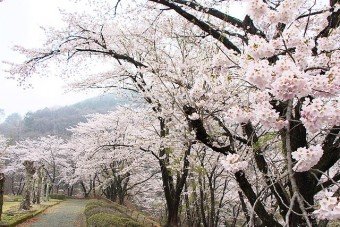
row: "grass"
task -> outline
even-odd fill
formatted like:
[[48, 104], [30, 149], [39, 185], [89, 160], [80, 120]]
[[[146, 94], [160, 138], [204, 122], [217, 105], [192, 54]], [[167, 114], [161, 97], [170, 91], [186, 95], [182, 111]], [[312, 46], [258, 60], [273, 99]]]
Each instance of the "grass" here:
[[[6, 196], [4, 199], [3, 212], [0, 223], [0, 226], [14, 226], [38, 214], [42, 212], [49, 207], [59, 203], [61, 202], [61, 200], [51, 199], [50, 200], [50, 201], [43, 202], [39, 205], [35, 204], [32, 205], [31, 210], [27, 211], [23, 210], [19, 210], [19, 209], [21, 198], [19, 197], [16, 198], [11, 196]], [[13, 199], [17, 200], [19, 201], [13, 201]]]

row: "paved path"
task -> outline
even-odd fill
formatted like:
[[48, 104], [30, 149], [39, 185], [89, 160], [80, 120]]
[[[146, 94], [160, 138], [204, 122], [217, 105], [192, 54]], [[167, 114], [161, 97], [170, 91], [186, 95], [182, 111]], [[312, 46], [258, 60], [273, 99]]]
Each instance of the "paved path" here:
[[59, 204], [49, 208], [42, 213], [31, 219], [17, 226], [20, 227], [74, 227], [72, 226], [79, 227], [83, 226], [82, 214], [84, 210], [85, 206], [88, 202], [88, 200], [76, 199], [70, 199], [65, 201], [64, 201]]

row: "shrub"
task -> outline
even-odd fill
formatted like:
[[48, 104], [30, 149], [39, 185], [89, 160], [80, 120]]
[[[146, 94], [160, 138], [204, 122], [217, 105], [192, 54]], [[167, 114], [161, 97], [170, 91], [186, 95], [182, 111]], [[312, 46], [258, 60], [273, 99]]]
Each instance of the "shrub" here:
[[52, 199], [64, 200], [66, 197], [64, 194], [51, 194], [50, 197]]
[[113, 227], [119, 226], [123, 226], [123, 220], [120, 218], [111, 214], [101, 213], [97, 213], [99, 214], [95, 214], [88, 218], [87, 222], [89, 227], [102, 227], [115, 226]]
[[84, 213], [87, 219], [88, 218], [89, 218], [90, 215], [92, 210], [98, 208], [100, 208], [100, 206], [91, 204], [87, 204], [89, 205], [86, 205]]
[[92, 215], [87, 222], [89, 227], [107, 227], [111, 226], [116, 227], [122, 226], [129, 227], [142, 227], [144, 226], [128, 218], [123, 218], [116, 216], [112, 214], [100, 213], [99, 213]]
[[89, 209], [85, 210], [85, 214], [87, 218], [88, 218], [95, 214], [100, 213], [113, 214], [113, 215], [115, 214], [115, 210], [111, 208], [103, 207], [93, 207], [93, 206]]
[[114, 204], [110, 204], [104, 201], [103, 201], [95, 200], [97, 201], [92, 201], [90, 202], [86, 205], [84, 213], [89, 227], [116, 226], [137, 227], [141, 227], [144, 226], [128, 217], [125, 213], [123, 213], [116, 209], [115, 205]]
[[123, 224], [125, 225], [123, 226], [130, 227], [143, 227], [143, 225], [131, 219], [127, 218], [123, 218], [121, 219]]
[[102, 206], [106, 205], [106, 202], [99, 200], [94, 200], [90, 201], [88, 204], [87, 202], [87, 206], [94, 205], [98, 206]]

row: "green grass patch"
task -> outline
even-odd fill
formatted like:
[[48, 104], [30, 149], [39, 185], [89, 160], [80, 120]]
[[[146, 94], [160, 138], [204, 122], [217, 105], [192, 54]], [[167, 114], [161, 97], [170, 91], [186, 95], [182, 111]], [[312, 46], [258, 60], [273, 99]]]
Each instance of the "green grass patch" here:
[[20, 195], [4, 195], [4, 201], [7, 202], [20, 202], [22, 200], [22, 196]]
[[6, 213], [6, 212], [11, 210], [12, 209], [16, 207], [19, 207], [21, 202], [4, 202], [3, 207], [3, 212]]
[[20, 202], [4, 202], [3, 211], [2, 217], [0, 222], [0, 226], [15, 226], [20, 223], [21, 223], [30, 218], [42, 212], [49, 207], [59, 203], [61, 202], [61, 200], [51, 199], [50, 200], [50, 201], [43, 202], [39, 205], [35, 204], [33, 204], [31, 210], [26, 211], [24, 210], [19, 210], [20, 204]]

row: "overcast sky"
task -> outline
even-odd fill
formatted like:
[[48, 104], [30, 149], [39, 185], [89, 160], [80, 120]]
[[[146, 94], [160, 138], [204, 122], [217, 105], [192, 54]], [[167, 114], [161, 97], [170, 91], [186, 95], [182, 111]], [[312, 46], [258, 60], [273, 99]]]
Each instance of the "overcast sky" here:
[[[3, 71], [5, 66], [2, 61], [20, 62], [21, 56], [10, 50], [13, 45], [22, 45], [26, 47], [40, 47], [44, 40], [44, 36], [43, 31], [39, 28], [42, 26], [58, 26], [61, 22], [59, 12], [59, 8], [74, 9], [75, 5], [71, 5], [68, 0], [6, 0], [0, 1], [0, 94], [0, 109], [4, 109], [6, 115], [17, 112], [23, 115], [29, 111], [33, 111], [47, 107], [61, 106], [75, 103], [86, 98], [95, 96], [95, 94], [64, 93], [64, 89], [65, 85], [61, 78], [53, 77], [48, 77], [44, 78], [36, 77], [30, 80], [34, 88], [26, 90], [22, 87], [17, 86], [17, 81], [6, 79], [7, 74]], [[240, 15], [244, 16], [244, 7], [235, 7], [235, 5], [231, 5], [228, 12], [233, 15]], [[79, 9], [79, 2], [75, 8]]]
[[5, 60], [12, 61], [19, 61], [21, 57], [17, 54], [11, 51], [11, 47], [16, 44], [23, 45], [26, 47], [39, 47], [44, 39], [44, 35], [40, 27], [48, 25], [58, 26], [60, 20], [58, 8], [70, 7], [66, 0], [5, 0], [0, 3], [0, 96], [0, 109], [4, 109], [6, 115], [17, 112], [23, 115], [29, 111], [33, 111], [47, 107], [51, 107], [72, 104], [88, 97], [94, 96], [94, 94], [85, 94], [65, 93], [63, 88], [65, 85], [62, 79], [56, 77], [42, 78], [36, 77], [30, 81], [34, 87], [33, 89], [27, 89], [17, 86], [17, 82], [13, 80], [5, 79], [8, 75], [2, 71], [6, 67], [1, 62]]

